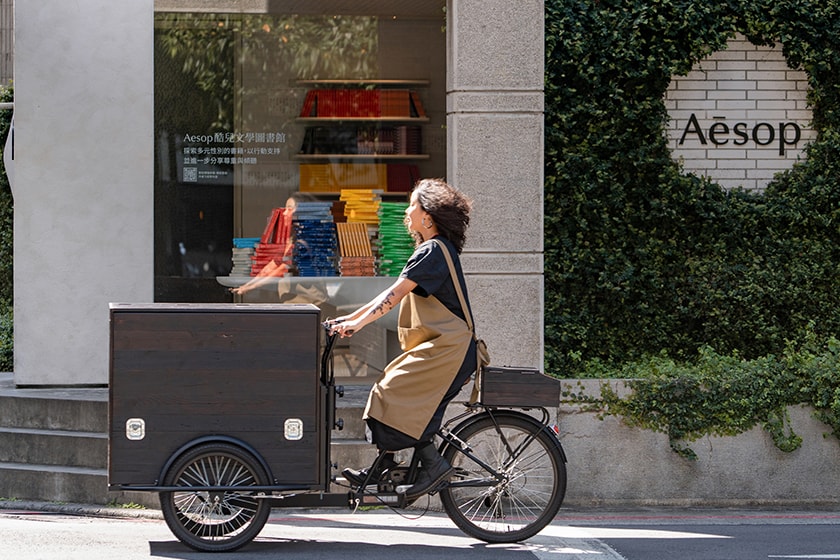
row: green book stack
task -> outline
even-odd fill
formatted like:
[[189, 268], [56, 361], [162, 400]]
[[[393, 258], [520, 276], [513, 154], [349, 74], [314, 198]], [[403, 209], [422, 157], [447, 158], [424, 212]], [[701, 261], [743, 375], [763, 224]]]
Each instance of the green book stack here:
[[403, 202], [381, 202], [379, 208], [379, 234], [378, 238], [379, 250], [379, 275], [384, 276], [397, 276], [413, 252], [415, 244], [404, 223], [405, 213], [408, 204]]

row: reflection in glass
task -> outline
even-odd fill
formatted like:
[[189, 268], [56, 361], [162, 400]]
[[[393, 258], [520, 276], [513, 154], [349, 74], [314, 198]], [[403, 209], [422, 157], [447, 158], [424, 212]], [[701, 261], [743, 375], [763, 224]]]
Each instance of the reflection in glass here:
[[[155, 301], [194, 302], [280, 302], [309, 297], [328, 315], [340, 307], [366, 301], [380, 289], [373, 278], [308, 280], [263, 274], [272, 280], [234, 296], [231, 291], [251, 280], [232, 274], [235, 242], [261, 237], [273, 212], [302, 190], [321, 201], [338, 201], [339, 192], [319, 192], [314, 173], [329, 169], [331, 181], [340, 187], [348, 181], [382, 181], [382, 169], [413, 169], [417, 176], [443, 177], [446, 171], [444, 2], [383, 2], [380, 14], [334, 15], [325, 2], [314, 1], [299, 4], [306, 14], [157, 12], [155, 18]], [[315, 88], [369, 90], [387, 88], [418, 89], [426, 115], [412, 121], [376, 118], [354, 121], [304, 118], [302, 113], [307, 94]], [[362, 376], [374, 374], [378, 364], [388, 363], [385, 329], [364, 344], [372, 353], [346, 369]], [[418, 140], [402, 153], [394, 147], [393, 137], [403, 131]], [[389, 201], [406, 201], [405, 192], [389, 194]], [[327, 151], [321, 140], [342, 141]], [[174, 9], [186, 9], [187, 3], [171, 3]], [[389, 7], [400, 8], [390, 15], [383, 13]]]

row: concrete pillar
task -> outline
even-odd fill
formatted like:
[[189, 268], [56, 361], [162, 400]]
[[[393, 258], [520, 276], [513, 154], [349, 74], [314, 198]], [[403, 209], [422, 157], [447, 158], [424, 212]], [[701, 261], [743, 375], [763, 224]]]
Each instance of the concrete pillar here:
[[15, 120], [14, 257], [15, 382], [18, 386], [107, 384], [109, 351], [108, 302], [147, 302], [153, 299], [153, 0], [87, 0], [80, 2], [42, 0], [15, 4]]
[[447, 80], [448, 180], [473, 198], [475, 204], [463, 260], [476, 321], [477, 334], [488, 342], [494, 365], [543, 366], [543, 284], [544, 4], [542, 0], [449, 0], [447, 7]]

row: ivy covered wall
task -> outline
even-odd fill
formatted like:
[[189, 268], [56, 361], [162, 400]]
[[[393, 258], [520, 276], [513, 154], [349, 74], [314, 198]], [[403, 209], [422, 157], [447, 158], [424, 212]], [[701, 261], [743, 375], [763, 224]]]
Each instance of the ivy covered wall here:
[[[545, 203], [546, 371], [561, 377], [575, 377], [594, 362], [617, 365], [657, 354], [691, 361], [702, 347], [751, 359], [778, 354], [798, 343], [827, 340], [840, 334], [840, 3], [821, 0], [546, 0], [546, 165]], [[807, 72], [817, 138], [807, 149], [807, 159], [777, 177], [761, 195], [725, 190], [714, 183], [683, 171], [670, 155], [663, 130], [668, 119], [663, 96], [673, 74], [685, 74], [704, 56], [721, 49], [739, 31], [757, 45], [780, 45], [790, 66]]]
[[[6, 174], [2, 156], [11, 123], [12, 110], [0, 111], [0, 371], [5, 372], [12, 371], [13, 367], [13, 265], [13, 203], [11, 190]], [[13, 88], [0, 86], [0, 102], [13, 102]]]

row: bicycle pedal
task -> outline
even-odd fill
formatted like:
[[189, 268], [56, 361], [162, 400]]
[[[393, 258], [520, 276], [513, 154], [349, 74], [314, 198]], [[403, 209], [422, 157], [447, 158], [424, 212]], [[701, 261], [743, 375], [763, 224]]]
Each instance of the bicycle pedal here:
[[407, 477], [408, 469], [407, 467], [395, 467], [386, 472], [377, 484], [377, 488], [380, 493], [395, 493], [397, 488], [404, 483]]

